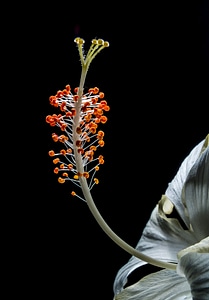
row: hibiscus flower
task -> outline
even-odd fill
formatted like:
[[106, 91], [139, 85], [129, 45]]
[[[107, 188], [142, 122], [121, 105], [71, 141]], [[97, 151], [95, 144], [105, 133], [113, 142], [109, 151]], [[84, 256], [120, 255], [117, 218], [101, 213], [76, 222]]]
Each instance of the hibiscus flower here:
[[[176, 264], [176, 269], [163, 268], [162, 270], [147, 275], [131, 286], [126, 287], [128, 280], [128, 276], [136, 269], [148, 263], [134, 256], [118, 271], [114, 283], [114, 300], [176, 300], [187, 299], [204, 300], [209, 299], [209, 134], [198, 144], [193, 149], [183, 162], [174, 178], [169, 184], [167, 189], [161, 199], [153, 210], [136, 248], [140, 252], [157, 260], [170, 263]], [[171, 217], [174, 210], [178, 213], [179, 218]]]

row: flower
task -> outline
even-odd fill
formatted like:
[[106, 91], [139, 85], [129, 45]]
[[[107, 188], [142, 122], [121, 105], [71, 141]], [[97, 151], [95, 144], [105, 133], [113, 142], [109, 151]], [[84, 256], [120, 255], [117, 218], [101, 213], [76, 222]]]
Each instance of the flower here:
[[[146, 300], [156, 300], [205, 299], [209, 300], [209, 134], [198, 144], [193, 149], [183, 162], [174, 178], [169, 184], [165, 193], [152, 212], [149, 220], [136, 247], [137, 250], [160, 261], [172, 262], [176, 264], [176, 270], [164, 269], [146, 276], [134, 284], [125, 288], [124, 287], [127, 282], [128, 275], [137, 268], [147, 263], [133, 256], [129, 260], [117, 273], [114, 283], [114, 300], [137, 300], [141, 299]], [[172, 213], [175, 209], [178, 214], [179, 219], [172, 217]]]

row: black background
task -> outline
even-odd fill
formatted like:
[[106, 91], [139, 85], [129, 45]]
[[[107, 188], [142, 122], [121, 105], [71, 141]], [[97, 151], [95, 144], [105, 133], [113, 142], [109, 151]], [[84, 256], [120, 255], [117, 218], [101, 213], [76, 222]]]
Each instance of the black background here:
[[[88, 50], [92, 38], [101, 38], [110, 42], [110, 47], [102, 51], [91, 64], [87, 77], [86, 87], [98, 86], [104, 93], [111, 109], [108, 113], [108, 121], [103, 128], [105, 132], [105, 145], [103, 152], [105, 163], [98, 174], [101, 183], [92, 190], [95, 203], [109, 226], [125, 241], [135, 246], [149, 217], [151, 212], [177, 171], [182, 161], [189, 153], [208, 133], [209, 63], [209, 40], [208, 1], [198, 1], [186, 4], [172, 1], [168, 2], [141, 3], [136, 6], [130, 4], [113, 6], [103, 2], [94, 6], [87, 3], [83, 6], [59, 3], [43, 6], [35, 4], [24, 8], [26, 13], [16, 35], [18, 42], [17, 50], [21, 47], [21, 57], [18, 61], [19, 69], [24, 74], [18, 87], [22, 97], [24, 121], [20, 116], [21, 127], [18, 131], [25, 143], [24, 149], [25, 161], [21, 162], [24, 180], [19, 189], [24, 195], [14, 207], [21, 211], [16, 225], [18, 229], [13, 228], [15, 255], [10, 274], [19, 282], [15, 288], [16, 294], [29, 299], [35, 298], [76, 299], [113, 299], [113, 281], [118, 270], [131, 257], [110, 240], [95, 221], [86, 204], [70, 196], [71, 184], [59, 185], [53, 171], [54, 167], [48, 153], [54, 145], [51, 137], [52, 129], [45, 121], [45, 117], [52, 112], [48, 98], [69, 83], [73, 88], [79, 85], [81, 67], [74, 38], [80, 36], [86, 41], [84, 49]], [[147, 270], [142, 268], [134, 280], [138, 280]]]

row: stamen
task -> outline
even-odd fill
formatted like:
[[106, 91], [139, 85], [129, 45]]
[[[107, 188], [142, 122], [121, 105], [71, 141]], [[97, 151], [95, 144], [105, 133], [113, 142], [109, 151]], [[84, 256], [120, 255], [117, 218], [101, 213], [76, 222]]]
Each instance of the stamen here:
[[111, 239], [123, 249], [129, 253], [151, 264], [164, 268], [176, 269], [176, 265], [171, 263], [162, 262], [151, 258], [138, 251], [120, 238], [115, 234], [102, 218], [95, 205], [90, 192], [94, 185], [99, 183], [99, 179], [94, 177], [95, 173], [99, 170], [99, 166], [105, 163], [102, 155], [96, 157], [95, 153], [98, 147], [104, 147], [104, 131], [98, 130], [100, 125], [106, 123], [107, 117], [103, 114], [111, 110], [104, 98], [104, 93], [99, 91], [98, 87], [90, 88], [85, 95], [84, 92], [85, 80], [89, 66], [92, 61], [99, 52], [106, 47], [109, 47], [109, 42], [99, 39], [94, 38], [85, 58], [83, 51], [83, 46], [85, 42], [82, 38], [78, 37], [74, 40], [77, 45], [82, 67], [80, 82], [79, 87], [75, 88], [73, 94], [70, 85], [66, 85], [63, 90], [58, 90], [56, 94], [49, 97], [50, 104], [55, 108], [59, 108], [61, 112], [59, 115], [54, 114], [46, 116], [46, 122], [53, 127], [57, 126], [63, 134], [52, 133], [52, 137], [53, 141], [62, 143], [62, 147], [60, 151], [56, 153], [53, 149], [48, 152], [50, 157], [59, 156], [53, 159], [54, 164], [60, 164], [54, 168], [54, 173], [59, 175], [58, 182], [62, 184], [69, 180], [79, 188], [80, 188], [84, 196], [80, 196], [73, 190], [70, 195], [77, 197], [87, 203], [93, 215], [101, 227]]
[[[94, 173], [99, 170], [99, 165], [104, 164], [103, 155], [95, 156], [95, 152], [98, 147], [104, 147], [104, 132], [99, 127], [99, 123], [103, 124], [108, 120], [104, 113], [110, 110], [106, 100], [104, 100], [105, 94], [100, 91], [98, 87], [89, 88], [87, 93], [82, 95], [80, 99], [78, 95], [79, 88], [77, 86], [72, 94], [70, 85], [66, 85], [63, 90], [58, 90], [54, 96], [50, 96], [49, 99], [50, 104], [55, 107], [60, 109], [61, 113], [49, 115], [46, 117], [46, 121], [49, 125], [54, 127], [57, 126], [64, 134], [53, 133], [52, 136], [53, 141], [62, 143], [65, 147], [60, 149], [56, 154], [54, 150], [49, 150], [49, 156], [53, 157], [58, 156], [52, 160], [54, 164], [60, 163], [60, 165], [54, 169], [54, 173], [59, 174], [62, 172], [58, 180], [59, 183], [64, 183], [67, 179], [79, 186], [80, 186], [79, 178], [82, 177], [86, 179], [92, 187], [91, 181], [95, 184], [99, 183], [98, 179], [94, 179]], [[80, 156], [82, 167], [80, 170], [76, 170], [75, 159], [76, 151]], [[94, 40], [92, 45], [103, 46], [102, 40]], [[75, 123], [75, 118], [79, 113], [79, 120], [76, 127], [73, 127]], [[83, 40], [78, 38], [75, 42], [79, 45], [83, 45]], [[77, 104], [79, 100], [80, 104], [80, 109], [79, 111]], [[91, 162], [95, 165], [89, 168]], [[75, 129], [75, 134], [73, 134], [74, 130]]]

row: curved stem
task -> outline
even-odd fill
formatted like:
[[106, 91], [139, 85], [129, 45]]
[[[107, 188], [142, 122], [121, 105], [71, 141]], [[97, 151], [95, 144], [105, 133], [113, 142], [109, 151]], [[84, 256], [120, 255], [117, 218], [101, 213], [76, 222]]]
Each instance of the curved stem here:
[[[128, 244], [115, 233], [107, 224], [99, 212], [94, 202], [89, 188], [85, 177], [79, 177], [81, 187], [84, 197], [91, 212], [98, 223], [105, 233], [120, 247], [130, 254], [150, 264], [161, 268], [165, 268], [175, 270], [176, 268], [176, 264], [160, 261], [157, 260], [142, 253]], [[75, 132], [78, 125], [79, 127], [79, 122], [81, 106], [83, 90], [85, 80], [88, 69], [90, 63], [85, 66], [83, 64], [81, 75], [78, 96], [78, 100], [75, 107], [76, 109], [76, 116], [74, 117], [73, 132], [74, 147], [75, 151], [74, 152], [77, 170], [78, 172], [83, 173], [83, 164], [81, 155], [77, 152], [75, 142], [80, 136]]]
[[150, 257], [146, 255], [145, 255], [128, 244], [123, 240], [116, 234], [112, 230], [107, 224], [102, 217], [97, 208], [93, 200], [86, 181], [85, 178], [81, 178], [81, 181], [80, 181], [83, 193], [86, 200], [89, 208], [94, 217], [100, 226], [107, 235], [119, 246], [127, 252], [132, 255], [148, 263], [161, 268], [165, 268], [173, 270], [177, 269], [176, 268], [176, 264], [165, 262], [159, 261]]

